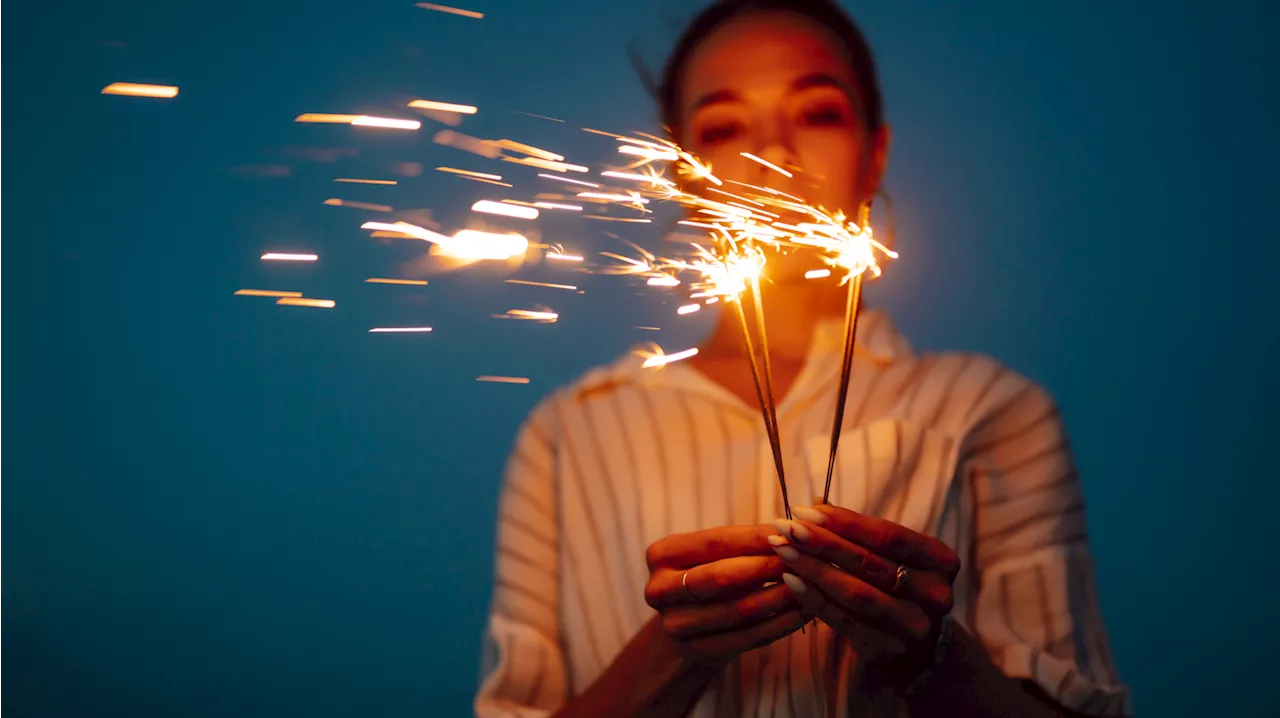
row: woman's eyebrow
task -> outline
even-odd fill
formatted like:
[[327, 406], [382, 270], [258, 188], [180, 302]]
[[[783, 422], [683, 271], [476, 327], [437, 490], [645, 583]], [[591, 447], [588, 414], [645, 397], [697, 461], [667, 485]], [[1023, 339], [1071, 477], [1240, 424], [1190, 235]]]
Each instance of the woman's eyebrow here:
[[741, 102], [742, 98], [737, 92], [727, 89], [712, 92], [704, 95], [694, 102], [690, 110], [691, 113], [709, 105], [734, 102]]
[[848, 94], [850, 90], [846, 83], [840, 81], [833, 76], [829, 74], [821, 72], [815, 72], [803, 76], [793, 81], [790, 86], [791, 92], [796, 92], [812, 88], [829, 87], [839, 90]]

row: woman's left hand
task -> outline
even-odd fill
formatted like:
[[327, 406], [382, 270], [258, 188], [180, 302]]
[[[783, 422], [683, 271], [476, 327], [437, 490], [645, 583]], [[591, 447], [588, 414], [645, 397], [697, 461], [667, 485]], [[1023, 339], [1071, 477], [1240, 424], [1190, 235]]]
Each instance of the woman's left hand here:
[[961, 564], [958, 555], [941, 541], [889, 521], [826, 504], [792, 509], [797, 520], [774, 522], [781, 535], [768, 537], [776, 553], [786, 562], [792, 575], [782, 576], [806, 612], [813, 615], [850, 640], [862, 656], [875, 664], [900, 669], [910, 679], [931, 662], [943, 619], [953, 607], [953, 585]]

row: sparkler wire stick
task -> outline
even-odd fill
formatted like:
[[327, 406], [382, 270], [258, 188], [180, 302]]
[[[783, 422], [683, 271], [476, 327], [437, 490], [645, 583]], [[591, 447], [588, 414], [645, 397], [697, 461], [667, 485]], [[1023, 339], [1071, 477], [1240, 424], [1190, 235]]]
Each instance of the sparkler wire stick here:
[[774, 394], [768, 341], [762, 303], [759, 278], [753, 276], [751, 287], [763, 369], [764, 395], [767, 401], [768, 412], [765, 420], [771, 427], [773, 438], [773, 446], [775, 463], [778, 468], [779, 481], [786, 519], [792, 518], [786, 482], [782, 469], [783, 463], [781, 451], [780, 434], [777, 416], [776, 398]]
[[791, 519], [791, 514], [787, 494], [780, 442], [765, 394], [761, 378], [761, 373], [744, 308], [740, 297], [733, 301], [742, 331], [747, 356], [766, 429], [784, 501], [786, 518]]
[[857, 320], [861, 304], [861, 292], [862, 274], [858, 273], [849, 283], [844, 329], [844, 348], [841, 367], [840, 381], [836, 401], [835, 414], [831, 433], [830, 450], [823, 497], [823, 504], [829, 503], [829, 497], [836, 459], [850, 380], [854, 353]]

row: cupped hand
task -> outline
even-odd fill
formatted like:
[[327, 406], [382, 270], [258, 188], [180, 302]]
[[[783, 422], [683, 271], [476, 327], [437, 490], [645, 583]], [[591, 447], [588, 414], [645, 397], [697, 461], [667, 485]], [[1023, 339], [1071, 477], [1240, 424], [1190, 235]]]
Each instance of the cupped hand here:
[[953, 607], [953, 583], [961, 567], [958, 555], [942, 541], [883, 519], [826, 504], [792, 509], [796, 520], [775, 521], [776, 534], [767, 539], [788, 566], [783, 580], [805, 610], [850, 640], [861, 653], [874, 663], [919, 671], [932, 657], [943, 619]]
[[646, 553], [650, 574], [645, 590], [646, 602], [660, 613], [661, 626], [669, 636], [699, 658], [725, 663], [739, 654], [773, 642], [801, 628], [806, 621], [793, 592], [780, 582], [786, 564], [774, 551], [768, 537], [777, 535], [773, 526], [731, 526], [669, 536], [652, 544]]

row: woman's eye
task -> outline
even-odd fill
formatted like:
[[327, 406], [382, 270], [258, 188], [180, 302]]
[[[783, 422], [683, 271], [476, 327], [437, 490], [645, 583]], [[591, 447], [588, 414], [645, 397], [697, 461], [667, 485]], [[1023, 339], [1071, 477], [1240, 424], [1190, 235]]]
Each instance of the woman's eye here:
[[803, 120], [806, 125], [823, 127], [840, 126], [846, 123], [847, 114], [843, 108], [833, 105], [825, 105], [805, 110], [803, 114]]
[[701, 145], [706, 146], [718, 144], [733, 139], [739, 135], [742, 129], [740, 124], [735, 123], [724, 123], [706, 126], [699, 131], [698, 135], [698, 139]]

